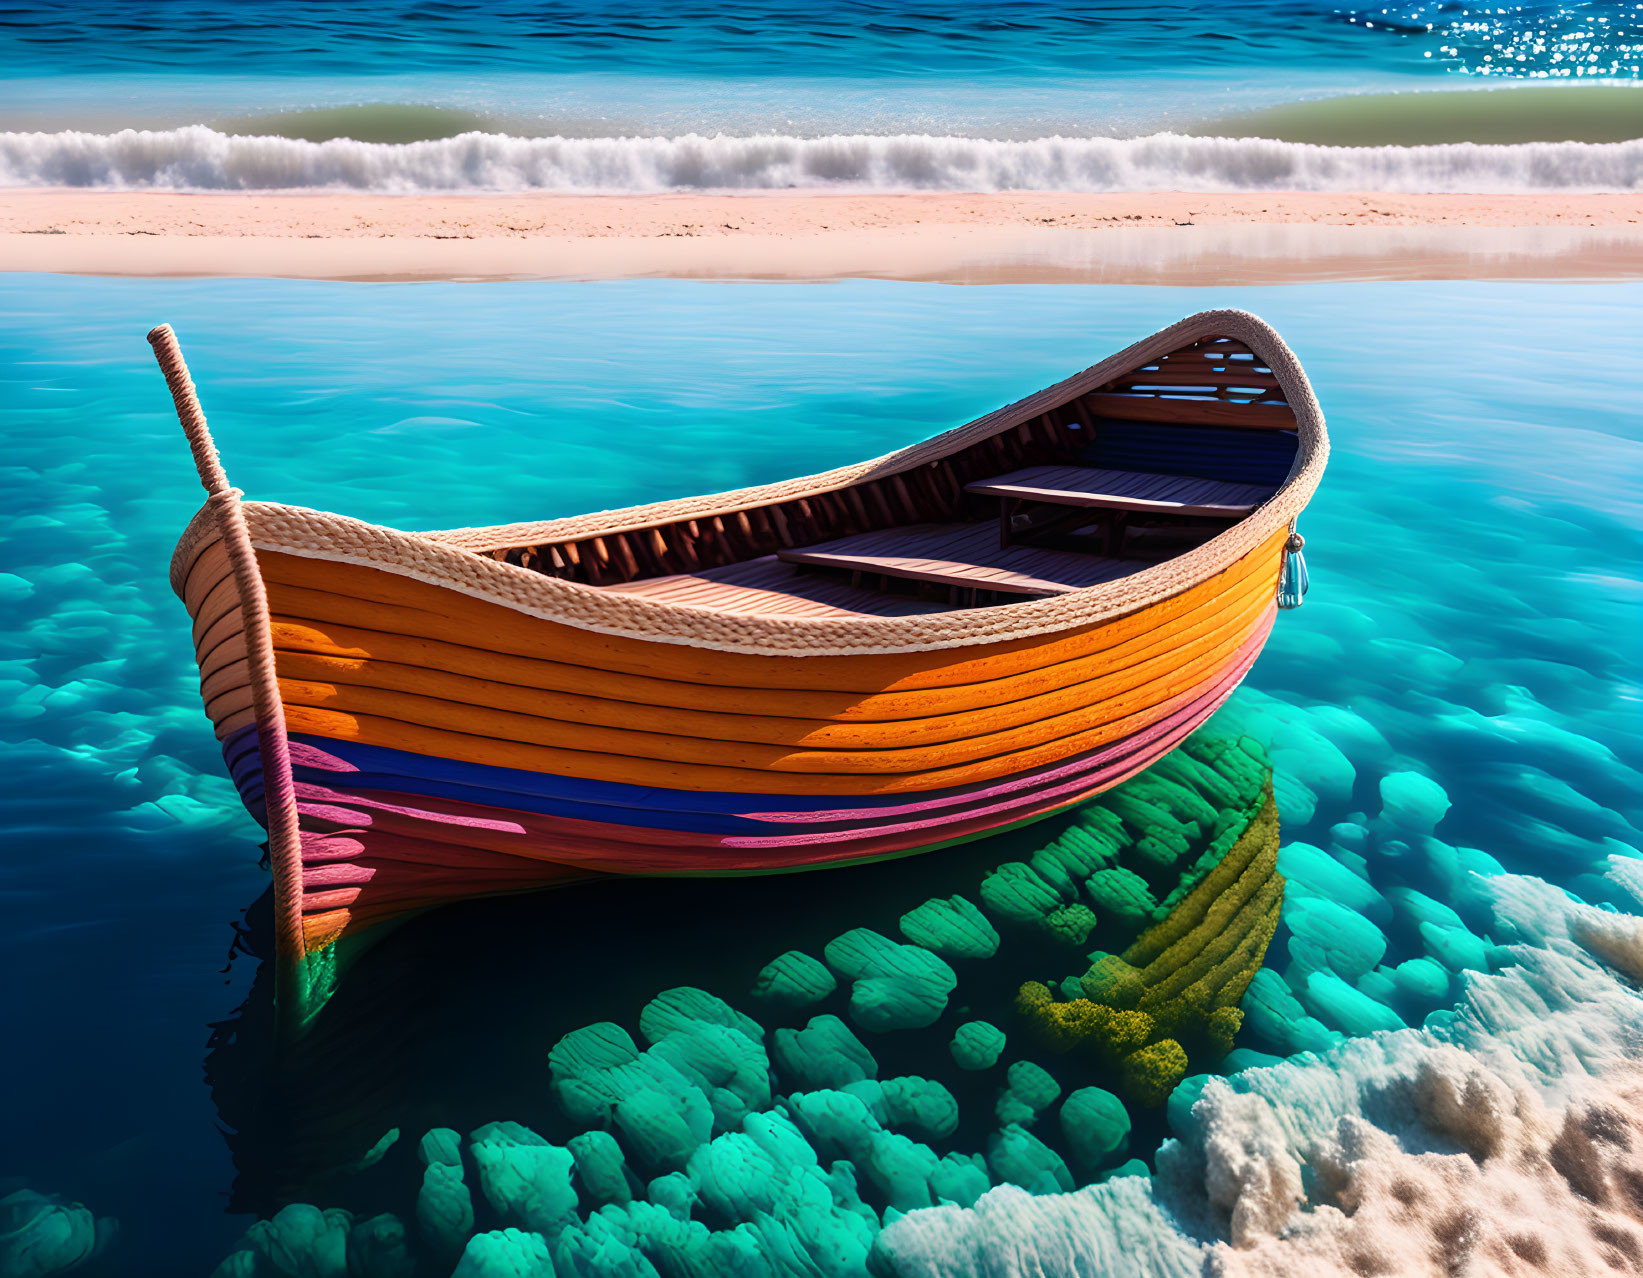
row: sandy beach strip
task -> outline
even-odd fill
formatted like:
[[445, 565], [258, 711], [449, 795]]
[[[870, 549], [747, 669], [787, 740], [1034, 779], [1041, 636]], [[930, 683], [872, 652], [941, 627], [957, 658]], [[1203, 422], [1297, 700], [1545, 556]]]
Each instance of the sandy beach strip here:
[[0, 191], [0, 270], [138, 276], [244, 276], [363, 280], [676, 277], [815, 281], [854, 277], [957, 282], [1254, 283], [1330, 279], [1415, 278], [1643, 278], [1643, 196], [1635, 194], [1423, 195], [1314, 193], [918, 194], [417, 195], [333, 193], [221, 194], [14, 189]]

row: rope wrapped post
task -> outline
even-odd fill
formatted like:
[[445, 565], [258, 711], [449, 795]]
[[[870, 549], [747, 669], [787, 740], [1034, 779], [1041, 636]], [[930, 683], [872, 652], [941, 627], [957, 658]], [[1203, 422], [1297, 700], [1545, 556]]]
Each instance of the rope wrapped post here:
[[230, 486], [173, 330], [163, 323], [147, 334], [171, 395], [235, 579], [239, 600], [264, 784], [267, 829], [273, 885], [276, 940], [276, 1000], [283, 1005], [282, 1014], [300, 1014], [298, 977], [306, 949], [302, 924], [303, 870], [297, 807], [282, 703], [277, 680], [266, 594], [241, 501], [241, 491]]

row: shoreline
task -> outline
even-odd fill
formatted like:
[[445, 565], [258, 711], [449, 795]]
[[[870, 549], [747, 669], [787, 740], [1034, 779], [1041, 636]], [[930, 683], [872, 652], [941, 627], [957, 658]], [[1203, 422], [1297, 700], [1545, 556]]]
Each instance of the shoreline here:
[[386, 195], [329, 192], [204, 194], [37, 189], [0, 189], [0, 271], [129, 276], [309, 278], [341, 281], [680, 278], [807, 281], [865, 278], [973, 283], [1245, 284], [1355, 279], [1522, 278], [1643, 278], [1643, 197], [1636, 194], [1416, 195], [1335, 192], [874, 194], [792, 192], [638, 195]]

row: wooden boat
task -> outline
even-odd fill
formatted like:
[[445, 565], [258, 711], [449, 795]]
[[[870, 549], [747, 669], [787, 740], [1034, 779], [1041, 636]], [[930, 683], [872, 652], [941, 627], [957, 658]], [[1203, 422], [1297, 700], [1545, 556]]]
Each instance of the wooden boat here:
[[245, 500], [228, 485], [170, 328], [150, 333], [209, 497], [178, 543], [170, 580], [191, 614], [205, 707], [245, 804], [269, 832], [279, 947], [292, 960], [324, 953], [337, 939], [414, 909], [458, 898], [524, 890], [597, 874], [720, 875], [787, 871], [910, 854], [986, 835], [1063, 810], [1149, 766], [1206, 719], [1250, 669], [1281, 603], [1296, 603], [1305, 584], [1294, 522], [1318, 483], [1328, 453], [1324, 420], [1298, 361], [1269, 326], [1245, 312], [1213, 311], [1188, 318], [1052, 387], [916, 446], [859, 465], [768, 486], [537, 523], [410, 534], [315, 510]]

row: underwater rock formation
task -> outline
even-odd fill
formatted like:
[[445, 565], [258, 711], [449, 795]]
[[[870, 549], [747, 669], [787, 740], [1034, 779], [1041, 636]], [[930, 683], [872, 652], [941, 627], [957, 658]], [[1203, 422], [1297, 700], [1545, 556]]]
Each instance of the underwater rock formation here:
[[961, 1070], [974, 1071], [989, 1069], [996, 1063], [1003, 1051], [1007, 1041], [1005, 1033], [988, 1022], [970, 1021], [959, 1026], [950, 1043], [950, 1055]]
[[869, 929], [857, 928], [836, 938], [825, 947], [827, 964], [852, 982], [850, 997], [850, 1014], [860, 1027], [873, 1032], [924, 1028], [939, 1019], [958, 980], [952, 968], [936, 954], [920, 946], [898, 944]]
[[25, 1187], [0, 1196], [0, 1278], [46, 1278], [78, 1269], [109, 1247], [117, 1231], [116, 1222], [109, 1218], [97, 1219], [85, 1205], [43, 1195]]
[[800, 951], [788, 951], [770, 962], [759, 973], [751, 992], [752, 997], [761, 1002], [780, 1007], [805, 1007], [824, 1000], [837, 988], [837, 980], [822, 962]]

